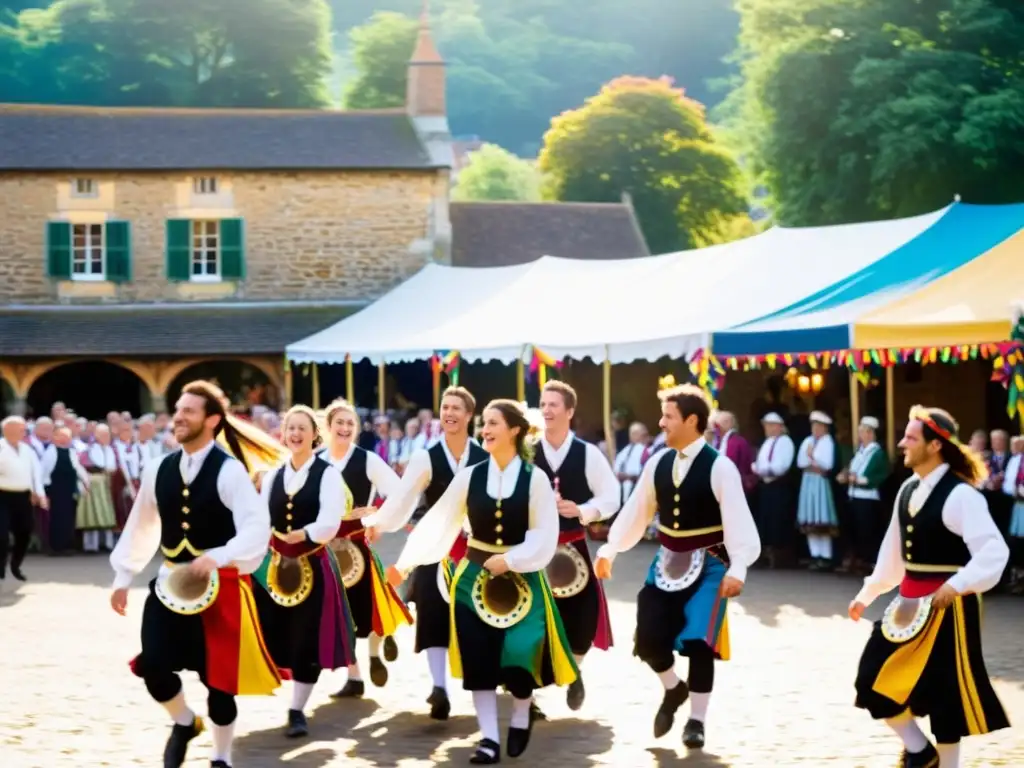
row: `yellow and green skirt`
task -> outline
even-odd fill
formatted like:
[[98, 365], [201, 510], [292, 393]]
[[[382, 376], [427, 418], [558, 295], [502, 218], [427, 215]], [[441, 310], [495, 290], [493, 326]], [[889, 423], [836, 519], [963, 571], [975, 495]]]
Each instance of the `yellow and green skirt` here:
[[504, 685], [515, 698], [528, 698], [534, 689], [551, 685], [567, 686], [577, 679], [578, 673], [554, 599], [543, 572], [510, 573], [494, 578], [479, 564], [463, 558], [452, 578], [450, 597], [451, 636], [449, 650], [452, 677], [461, 678], [465, 690], [494, 690]]

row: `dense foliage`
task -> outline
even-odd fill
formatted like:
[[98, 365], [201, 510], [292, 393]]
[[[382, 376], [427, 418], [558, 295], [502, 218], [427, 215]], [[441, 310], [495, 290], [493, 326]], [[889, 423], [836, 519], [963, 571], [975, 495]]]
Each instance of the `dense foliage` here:
[[459, 172], [457, 182], [452, 192], [452, 199], [459, 201], [513, 201], [536, 202], [541, 200], [541, 176], [535, 165], [531, 162], [520, 158], [497, 145], [486, 144], [470, 155], [468, 165]]

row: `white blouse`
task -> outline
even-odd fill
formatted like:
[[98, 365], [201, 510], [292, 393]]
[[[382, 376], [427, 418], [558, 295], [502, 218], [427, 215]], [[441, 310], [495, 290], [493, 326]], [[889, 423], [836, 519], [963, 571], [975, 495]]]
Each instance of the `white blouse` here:
[[118, 464], [117, 457], [114, 450], [110, 445], [104, 446], [98, 443], [93, 443], [89, 447], [86, 455], [91, 466], [98, 471], [115, 472], [118, 468]]
[[802, 441], [796, 460], [798, 468], [805, 470], [812, 466], [811, 457], [813, 456], [814, 464], [820, 469], [827, 473], [833, 469], [835, 457], [835, 445], [831, 435], [827, 434], [818, 439], [810, 436]]
[[[372, 486], [368, 503], [372, 503], [375, 495], [386, 498], [399, 491], [401, 481], [396, 472], [373, 451], [366, 451], [366, 474]], [[339, 458], [333, 458], [328, 448], [320, 451], [318, 455], [333, 466], [340, 472], [344, 470], [357, 447], [352, 442], [344, 455]]]
[[[608, 519], [618, 511], [621, 501], [622, 488], [608, 460], [594, 444], [584, 442], [585, 449], [584, 472], [586, 481], [593, 494], [592, 498], [578, 505], [584, 524]], [[559, 447], [555, 448], [544, 436], [540, 439], [536, 449], [542, 451], [547, 462], [553, 472], [557, 473], [565, 460], [573, 444], [575, 436], [571, 430]]]
[[783, 434], [767, 438], [759, 449], [753, 471], [764, 480], [772, 480], [787, 475], [793, 463], [795, 451], [793, 442], [789, 435]]
[[[311, 540], [319, 544], [327, 543], [334, 539], [341, 524], [346, 505], [343, 480], [340, 473], [325, 470], [321, 479], [319, 491], [319, 510], [316, 520], [303, 527]], [[284, 465], [268, 471], [262, 480], [260, 493], [263, 501], [269, 506], [271, 490], [279, 472], [284, 471], [284, 491], [290, 495], [297, 493], [305, 484], [314, 461], [317, 458], [315, 454], [296, 470], [289, 459]]]
[[[399, 571], [406, 573], [418, 566], [436, 563], [444, 559], [457, 538], [467, 516], [467, 499], [471, 475], [481, 465], [461, 470], [438, 501], [425, 515], [410, 535], [396, 565]], [[554, 493], [547, 475], [542, 471], [534, 468], [531, 472], [529, 492], [529, 528], [522, 543], [513, 546], [503, 554], [510, 570], [522, 573], [538, 571], [546, 567], [558, 549], [559, 517]], [[494, 499], [507, 499], [513, 494], [524, 463], [516, 456], [502, 471], [492, 456], [487, 463], [487, 494]]]

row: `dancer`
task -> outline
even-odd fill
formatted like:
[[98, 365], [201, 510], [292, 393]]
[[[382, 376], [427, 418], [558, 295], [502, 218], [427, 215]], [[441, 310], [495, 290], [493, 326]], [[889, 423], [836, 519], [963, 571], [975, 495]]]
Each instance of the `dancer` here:
[[[606, 599], [599, 579], [595, 577], [586, 539], [586, 525], [609, 518], [618, 511], [621, 495], [621, 487], [607, 459], [596, 446], [580, 440], [569, 428], [578, 402], [575, 390], [563, 381], [553, 380], [546, 383], [541, 392], [540, 408], [544, 423], [544, 431], [533, 461], [553, 482], [559, 516], [559, 548], [548, 569], [548, 576], [577, 666], [581, 665], [585, 655], [593, 644], [605, 651], [612, 646], [611, 628]], [[585, 690], [581, 675], [567, 689], [567, 704], [571, 710], [578, 710], [584, 702]]]
[[[984, 664], [981, 640], [981, 594], [997, 586], [1009, 557], [1008, 547], [991, 517], [982, 494], [975, 489], [987, 475], [982, 459], [959, 442], [957, 422], [944, 410], [914, 406], [902, 442], [905, 465], [915, 473], [901, 486], [875, 568], [848, 609], [850, 617], [857, 622], [874, 599], [898, 586], [899, 592], [875, 626], [862, 655], [856, 679], [856, 706], [888, 724], [905, 743], [900, 765], [907, 768], [960, 768], [960, 739], [1009, 727], [1008, 719], [993, 689]], [[935, 746], [927, 739], [913, 718], [929, 716]]]
[[[412, 618], [398, 594], [385, 580], [382, 562], [367, 542], [362, 518], [376, 511], [371, 505], [374, 495], [389, 497], [399, 489], [400, 478], [378, 455], [357, 446], [354, 442], [360, 433], [359, 419], [353, 405], [340, 398], [326, 408], [325, 421], [328, 431], [328, 446], [320, 455], [340, 472], [355, 506], [342, 522], [332, 545], [339, 563], [358, 638], [368, 640], [370, 681], [380, 688], [388, 682], [388, 670], [380, 658], [382, 639], [384, 659], [390, 662], [397, 660], [398, 650], [393, 635], [399, 626], [412, 623]], [[358, 698], [365, 694], [365, 684], [357, 661], [354, 657], [348, 667], [348, 678], [344, 686], [331, 697], [336, 698]]]
[[[611, 527], [607, 544], [599, 549], [595, 570], [600, 577], [609, 578], [614, 556], [634, 547], [657, 512], [660, 546], [637, 599], [637, 628], [634, 653], [659, 676], [666, 692], [654, 721], [654, 734], [657, 739], [671, 730], [677, 709], [690, 697], [690, 717], [683, 729], [683, 744], [692, 749], [704, 747], [705, 722], [714, 679], [714, 659], [729, 659], [727, 601], [741, 593], [747, 570], [760, 556], [760, 542], [736, 465], [710, 447], [703, 438], [711, 410], [707, 395], [695, 385], [675, 386], [671, 375], [661, 381], [662, 416], [659, 423], [669, 446], [650, 458], [633, 493]], [[674, 670], [674, 653], [690, 657], [688, 681], [682, 682]]]
[[447, 555], [466, 521], [471, 531], [466, 554], [452, 578], [450, 614], [453, 628], [449, 657], [452, 675], [463, 679], [464, 689], [471, 690], [482, 736], [470, 763], [492, 765], [501, 761], [496, 688], [504, 685], [514, 697], [506, 745], [507, 755], [518, 758], [528, 746], [533, 722], [530, 713], [533, 691], [539, 685], [570, 685], [578, 674], [544, 571], [558, 545], [558, 514], [554, 494], [545, 475], [532, 467], [526, 438], [530, 426], [519, 404], [509, 400], [494, 400], [484, 410], [483, 442], [490, 460], [461, 471], [412, 532], [396, 565], [389, 569], [389, 580], [397, 584], [415, 567], [438, 562]]
[[[249, 574], [262, 563], [271, 533], [268, 510], [251, 483], [248, 472], [255, 457], [281, 457], [282, 449], [254, 428], [227, 415], [227, 400], [218, 388], [204, 380], [186, 384], [177, 403], [173, 421], [174, 436], [181, 448], [145, 469], [142, 485], [121, 537], [109, 559], [115, 572], [111, 605], [114, 611], [125, 616], [130, 582], [148, 564], [159, 546], [166, 561], [150, 585], [142, 617], [142, 651], [132, 662], [133, 673], [142, 678], [151, 696], [165, 707], [174, 722], [163, 756], [163, 768], [177, 768], [185, 762], [188, 745], [204, 728], [202, 721], [186, 704], [178, 671], [195, 670], [208, 690], [208, 715], [213, 724], [212, 768], [230, 768], [237, 695], [267, 695], [280, 686], [280, 678], [266, 648], [258, 621]], [[234, 457], [214, 443], [222, 434]]]
[[48, 506], [38, 460], [32, 448], [24, 441], [26, 426], [24, 419], [18, 416], [8, 416], [0, 424], [0, 519], [0, 594], [7, 584], [5, 579], [8, 562], [9, 539], [13, 537], [13, 547], [10, 551], [10, 568], [12, 576], [19, 581], [27, 580], [21, 569], [29, 545], [33, 528], [33, 502]]
[[[421, 449], [412, 454], [398, 490], [388, 498], [379, 510], [362, 520], [371, 541], [380, 534], [399, 531], [410, 521], [421, 495], [428, 510], [436, 504], [459, 471], [488, 459], [488, 453], [468, 436], [476, 404], [474, 396], [464, 387], [450, 387], [443, 392], [440, 406], [442, 439], [428, 449]], [[419, 566], [412, 572], [409, 593], [416, 606], [415, 652], [426, 651], [433, 687], [427, 701], [432, 719], [446, 720], [451, 712], [447, 686], [447, 654], [450, 641], [449, 588], [455, 564], [465, 555], [467, 538], [461, 530], [452, 547], [442, 562]]]
[[832, 419], [821, 411], [813, 411], [809, 417], [812, 434], [803, 441], [797, 454], [796, 464], [803, 472], [799, 493], [797, 519], [798, 528], [806, 535], [811, 562], [810, 570], [830, 570], [833, 566], [833, 538], [838, 534], [838, 519], [832, 489], [831, 474], [835, 466], [836, 448], [829, 431]]
[[338, 566], [326, 545], [334, 539], [346, 508], [351, 508], [341, 476], [313, 452], [321, 440], [314, 411], [299, 404], [288, 411], [282, 423], [282, 437], [292, 456], [282, 467], [272, 469], [263, 477], [261, 495], [269, 508], [272, 528], [271, 549], [255, 576], [264, 588], [255, 592], [256, 604], [270, 654], [283, 676], [293, 679], [292, 703], [289, 709], [286, 736], [294, 738], [309, 733], [304, 710], [321, 671], [346, 667], [354, 661], [354, 630]]

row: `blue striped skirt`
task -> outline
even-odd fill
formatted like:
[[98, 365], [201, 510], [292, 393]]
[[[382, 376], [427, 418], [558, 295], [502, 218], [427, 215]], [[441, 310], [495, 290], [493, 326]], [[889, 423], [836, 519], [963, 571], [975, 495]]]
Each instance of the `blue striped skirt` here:
[[1024, 538], [1024, 501], [1016, 501], [1013, 506], [1010, 523], [1008, 531], [1009, 536], [1017, 538]]
[[836, 535], [838, 527], [838, 519], [830, 479], [826, 476], [804, 471], [799, 494], [797, 524], [802, 533], [822, 535]]

